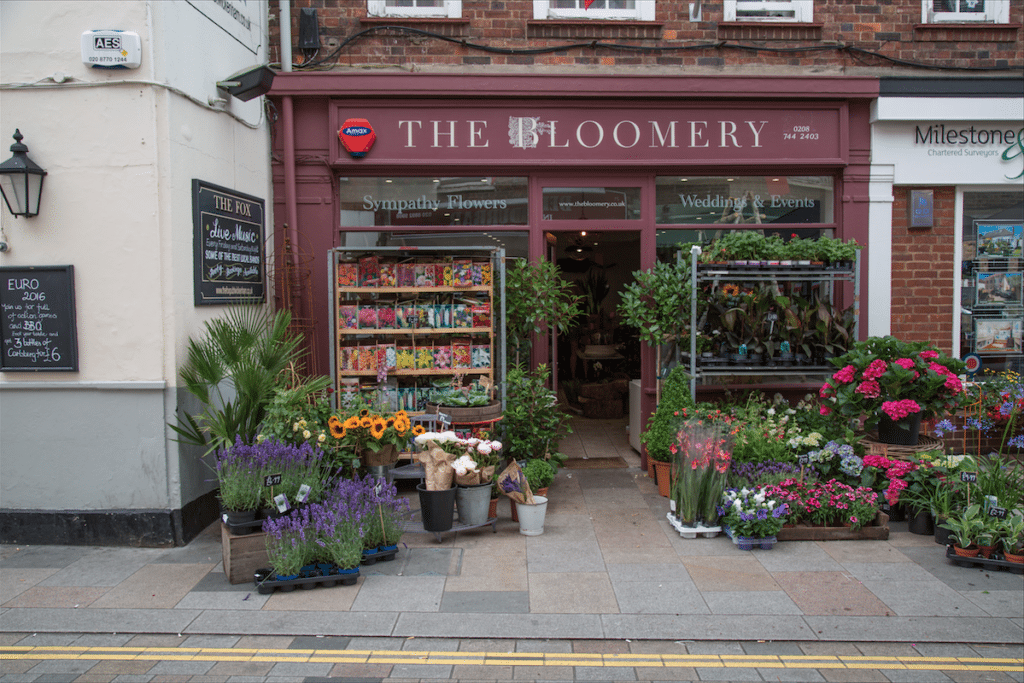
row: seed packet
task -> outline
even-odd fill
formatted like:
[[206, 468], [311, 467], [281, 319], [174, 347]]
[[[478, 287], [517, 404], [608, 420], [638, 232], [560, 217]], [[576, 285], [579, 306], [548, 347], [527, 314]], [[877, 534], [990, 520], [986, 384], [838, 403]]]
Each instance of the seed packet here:
[[445, 345], [443, 346], [435, 346], [433, 350], [434, 362], [434, 368], [439, 369], [448, 369], [453, 367], [452, 362], [452, 350], [450, 346]]
[[390, 262], [380, 263], [380, 278], [379, 285], [383, 287], [394, 287], [397, 283], [397, 264]]
[[491, 326], [491, 311], [489, 302], [481, 302], [471, 306], [472, 327], [481, 328], [486, 328]]
[[376, 357], [376, 347], [372, 346], [365, 347], [361, 346], [358, 349], [358, 358], [359, 356], [358, 367], [359, 370], [377, 370]]
[[484, 262], [481, 267], [481, 286], [490, 286], [492, 283], [492, 264], [489, 262]]
[[434, 349], [430, 346], [419, 346], [415, 348], [416, 362], [416, 369], [430, 369], [434, 368]]
[[437, 304], [434, 306], [437, 323], [437, 327], [442, 328], [453, 328], [452, 313], [452, 306], [448, 304]]
[[473, 326], [473, 316], [469, 306], [461, 303], [452, 304], [452, 319], [454, 328], [468, 328]]
[[471, 350], [472, 361], [471, 362], [472, 368], [489, 368], [491, 365], [491, 354], [489, 345], [472, 345]]
[[376, 307], [369, 305], [363, 305], [358, 308], [358, 329], [377, 329], [377, 312]]
[[353, 287], [359, 285], [359, 268], [357, 263], [351, 262], [340, 262], [337, 267], [337, 272], [338, 286], [343, 287]]
[[483, 262], [473, 262], [471, 268], [471, 278], [473, 286], [483, 286]]
[[344, 371], [347, 370], [355, 370], [356, 368], [352, 366], [353, 362], [353, 358], [350, 347], [343, 346], [339, 348], [338, 355], [338, 361], [339, 369]]
[[471, 348], [470, 339], [460, 339], [453, 340], [451, 347], [452, 361], [452, 368], [467, 369], [471, 367]]
[[459, 287], [467, 287], [472, 285], [472, 259], [453, 259], [452, 266], [452, 286]]
[[374, 256], [367, 256], [359, 259], [359, 285], [365, 287], [374, 287], [379, 285], [380, 279], [380, 271], [378, 257]]
[[395, 369], [397, 362], [397, 356], [396, 349], [394, 344], [378, 344], [376, 347], [375, 359], [377, 369], [384, 368], [390, 370]]
[[392, 305], [377, 305], [376, 311], [377, 319], [377, 325], [378, 329], [397, 329], [397, 322], [395, 309]]
[[435, 287], [435, 281], [433, 264], [420, 263], [415, 265], [415, 269], [416, 287]]
[[397, 265], [397, 286], [402, 287], [416, 287], [416, 268], [414, 263], [402, 263]]
[[341, 305], [339, 308], [339, 327], [343, 329], [356, 329], [358, 325], [358, 306], [354, 305]]
[[396, 369], [401, 370], [411, 370], [415, 368], [415, 350], [413, 346], [406, 345], [396, 346]]
[[454, 269], [452, 264], [444, 264], [441, 265], [443, 277], [443, 281], [441, 284], [446, 287], [452, 287], [454, 282]]

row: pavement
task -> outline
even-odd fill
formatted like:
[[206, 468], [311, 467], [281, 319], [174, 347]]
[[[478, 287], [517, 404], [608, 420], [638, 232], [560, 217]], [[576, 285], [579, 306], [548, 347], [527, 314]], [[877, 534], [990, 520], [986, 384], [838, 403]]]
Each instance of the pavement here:
[[319, 680], [527, 679], [566, 680], [823, 680], [1024, 681], [1024, 575], [952, 564], [932, 537], [909, 534], [904, 523], [894, 522], [887, 541], [780, 542], [771, 550], [739, 551], [728, 537], [684, 539], [667, 522], [668, 502], [639, 466], [639, 457], [627, 444], [624, 421], [576, 420], [576, 432], [562, 447], [572, 457], [624, 459], [626, 468], [561, 469], [551, 488], [543, 535], [521, 536], [504, 499], [500, 502], [497, 526], [443, 534], [406, 534], [394, 561], [362, 567], [357, 585], [259, 594], [252, 583], [231, 585], [224, 574], [219, 526], [213, 525], [186, 547], [168, 549], [0, 545], [0, 681]]

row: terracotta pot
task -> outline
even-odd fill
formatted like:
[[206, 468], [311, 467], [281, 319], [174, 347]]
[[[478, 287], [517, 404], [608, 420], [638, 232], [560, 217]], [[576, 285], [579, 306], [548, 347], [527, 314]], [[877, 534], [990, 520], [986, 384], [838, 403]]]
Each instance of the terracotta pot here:
[[1004, 551], [1004, 557], [1006, 561], [1013, 563], [1020, 564], [1024, 564], [1024, 554], [1015, 554], [1008, 552]]
[[978, 550], [980, 554], [983, 558], [990, 559], [995, 551], [996, 545], [990, 545], [988, 546], [979, 546]]
[[671, 493], [671, 473], [672, 467], [671, 463], [654, 460], [651, 460], [658, 488], [658, 492], [661, 497], [669, 497]]
[[954, 544], [954, 551], [957, 556], [966, 557], [977, 557], [980, 551], [976, 546], [971, 546], [967, 548], [963, 548], [959, 546]]

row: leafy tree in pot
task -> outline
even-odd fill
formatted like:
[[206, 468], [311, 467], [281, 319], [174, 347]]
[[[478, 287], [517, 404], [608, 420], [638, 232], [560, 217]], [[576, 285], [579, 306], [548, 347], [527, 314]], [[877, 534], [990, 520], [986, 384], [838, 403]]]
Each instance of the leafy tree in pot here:
[[695, 404], [689, 390], [689, 376], [683, 366], [677, 365], [669, 374], [665, 382], [661, 397], [655, 412], [650, 418], [646, 429], [641, 435], [640, 440], [646, 447], [649, 458], [663, 462], [669, 462], [672, 457], [669, 449], [676, 438], [677, 425], [681, 422], [680, 417], [675, 414], [685, 408], [693, 408]]
[[546, 261], [535, 263], [522, 259], [512, 262], [506, 273], [506, 330], [510, 360], [519, 363], [521, 353], [527, 353], [531, 346], [531, 335], [542, 331], [544, 325], [554, 325], [560, 333], [565, 333], [574, 326], [580, 314], [579, 298], [571, 293], [573, 284], [562, 278], [556, 265]]
[[559, 441], [572, 431], [568, 415], [560, 409], [556, 394], [547, 387], [551, 372], [546, 365], [540, 364], [531, 373], [516, 365], [508, 372], [506, 405], [501, 424], [505, 433], [504, 443], [510, 457], [516, 460], [539, 458], [549, 460], [557, 466], [565, 462], [566, 456], [558, 451]]

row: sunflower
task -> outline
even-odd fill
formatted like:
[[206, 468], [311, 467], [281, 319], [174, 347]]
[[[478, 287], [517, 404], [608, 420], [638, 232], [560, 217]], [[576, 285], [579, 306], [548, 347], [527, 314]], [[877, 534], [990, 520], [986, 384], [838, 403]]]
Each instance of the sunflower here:
[[413, 436], [418, 436], [426, 432], [426, 429], [421, 425], [418, 424], [412, 427], [412, 432]]
[[385, 422], [387, 427], [390, 428], [395, 426], [396, 418], [392, 416], [393, 417], [390, 417], [386, 418]]
[[369, 409], [364, 408], [357, 414], [360, 418], [364, 417], [368, 417], [370, 414]]
[[735, 284], [726, 284], [722, 286], [722, 293], [726, 296], [738, 296], [740, 292], [739, 286]]
[[359, 419], [359, 427], [364, 428], [371, 428], [374, 421], [368, 416], [364, 416]]
[[395, 413], [395, 418], [398, 419], [407, 419], [408, 417], [408, 413], [404, 410], [400, 410]]
[[328, 421], [328, 425], [331, 436], [336, 439], [344, 438], [346, 431], [344, 424], [340, 421], [338, 417], [332, 415]]
[[396, 418], [393, 426], [400, 436], [404, 436], [410, 430], [411, 424], [408, 418]]
[[379, 417], [377, 417], [372, 422], [370, 429], [371, 436], [378, 440], [382, 438], [387, 427], [385, 421]]
[[347, 430], [360, 428], [360, 419], [356, 416], [351, 416], [345, 420], [343, 427]]

